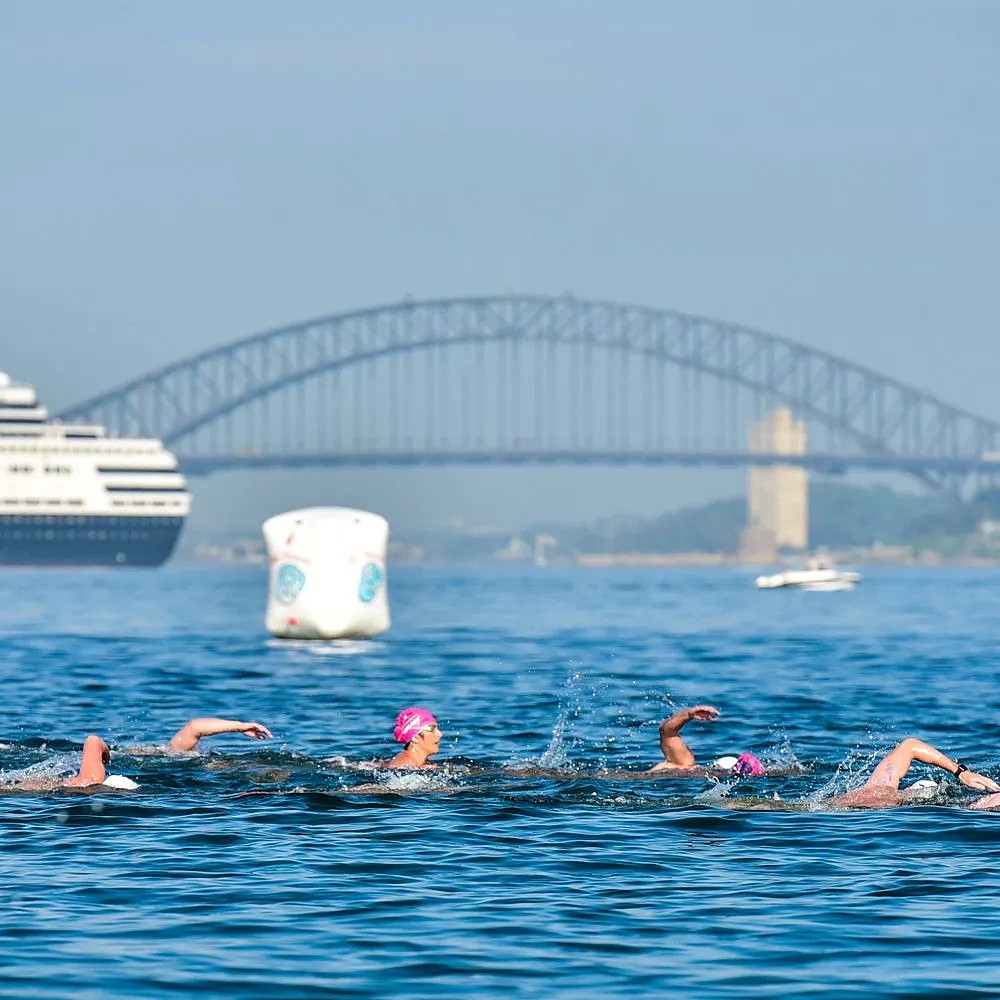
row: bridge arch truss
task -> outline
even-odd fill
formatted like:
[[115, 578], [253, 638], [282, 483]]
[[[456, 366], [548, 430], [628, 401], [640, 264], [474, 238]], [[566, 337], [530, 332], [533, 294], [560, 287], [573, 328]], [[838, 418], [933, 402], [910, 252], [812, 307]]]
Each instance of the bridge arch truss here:
[[579, 299], [513, 295], [403, 303], [324, 317], [268, 331], [169, 365], [60, 413], [62, 419], [103, 424], [114, 434], [160, 437], [176, 452], [189, 472], [208, 472], [226, 467], [457, 462], [690, 462], [746, 465], [748, 424], [773, 408], [786, 407], [809, 425], [809, 452], [802, 464], [836, 471], [851, 465], [905, 470], [932, 484], [973, 472], [991, 472], [1000, 426], [852, 362], [752, 328], [674, 311]]

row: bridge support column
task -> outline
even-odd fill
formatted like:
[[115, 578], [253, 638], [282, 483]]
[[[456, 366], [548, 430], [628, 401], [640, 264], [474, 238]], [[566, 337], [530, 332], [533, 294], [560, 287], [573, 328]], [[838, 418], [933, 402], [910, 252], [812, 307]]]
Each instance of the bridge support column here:
[[[777, 549], [808, 549], [808, 475], [805, 469], [797, 466], [775, 464], [766, 466], [751, 466], [748, 475], [748, 525], [750, 530], [759, 529], [770, 534]], [[754, 453], [802, 455], [807, 451], [806, 422], [794, 419], [790, 409], [779, 409], [769, 412], [762, 420], [751, 423], [749, 433], [749, 450]]]

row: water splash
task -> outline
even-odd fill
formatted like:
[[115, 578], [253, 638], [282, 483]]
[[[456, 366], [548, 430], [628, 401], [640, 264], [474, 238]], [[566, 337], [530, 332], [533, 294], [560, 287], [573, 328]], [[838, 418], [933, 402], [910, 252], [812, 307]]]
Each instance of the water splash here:
[[0, 786], [15, 787], [29, 781], [62, 781], [76, 772], [79, 755], [61, 755], [53, 759], [36, 763], [23, 768], [7, 770], [0, 769]]
[[709, 786], [699, 793], [694, 796], [694, 801], [698, 803], [710, 804], [719, 802], [728, 797], [731, 791], [738, 785], [738, 781], [713, 781]]
[[346, 793], [381, 794], [403, 794], [454, 791], [458, 787], [456, 777], [442, 770], [413, 770], [411, 771], [392, 771], [376, 772], [373, 776], [373, 781], [350, 787], [344, 786], [342, 791]]
[[805, 773], [807, 769], [799, 760], [788, 736], [784, 729], [779, 727], [772, 727], [771, 734], [776, 741], [773, 745], [765, 749], [761, 757], [766, 769], [771, 772], [794, 773]]
[[880, 750], [872, 746], [866, 747], [854, 747], [837, 766], [832, 776], [819, 788], [805, 797], [804, 801], [818, 807], [826, 800], [861, 787], [867, 780], [877, 761], [882, 755]]
[[569, 766], [569, 749], [578, 745], [578, 740], [567, 738], [567, 731], [575, 720], [579, 719], [585, 708], [592, 706], [596, 700], [599, 692], [580, 671], [574, 671], [567, 676], [559, 701], [559, 709], [548, 747], [537, 759], [537, 764], [545, 769], [565, 768]]

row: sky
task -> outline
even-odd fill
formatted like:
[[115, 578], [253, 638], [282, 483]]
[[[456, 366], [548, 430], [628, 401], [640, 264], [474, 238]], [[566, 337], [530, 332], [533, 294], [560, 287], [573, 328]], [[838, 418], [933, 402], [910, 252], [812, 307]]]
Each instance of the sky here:
[[[54, 412], [182, 357], [299, 320], [402, 300], [506, 292], [574, 295], [697, 313], [765, 330], [864, 365], [1000, 421], [994, 358], [1000, 265], [1000, 5], [986, 0], [802, 3], [797, 0], [668, 2], [353, 2], [222, 0], [168, 3], [4, 0], [0, 8], [0, 368], [34, 385]], [[682, 470], [440, 470], [219, 475], [194, 481], [194, 526], [254, 528], [270, 512], [313, 503], [347, 503], [378, 510], [405, 527], [449, 521], [507, 524], [543, 519], [579, 520], [625, 512], [647, 515], [743, 490], [741, 473]]]

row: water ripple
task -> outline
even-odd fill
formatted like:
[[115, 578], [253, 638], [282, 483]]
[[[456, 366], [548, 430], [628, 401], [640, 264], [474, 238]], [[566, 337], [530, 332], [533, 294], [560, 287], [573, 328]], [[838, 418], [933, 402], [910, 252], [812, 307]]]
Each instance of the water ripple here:
[[[892, 811], [831, 810], [826, 800], [863, 780], [878, 756], [904, 735], [919, 735], [999, 779], [996, 582], [986, 571], [921, 571], [875, 571], [850, 595], [758, 595], [742, 572], [431, 570], [393, 574], [394, 629], [378, 642], [310, 645], [272, 642], [262, 633], [262, 579], [257, 571], [14, 574], [0, 581], [3, 601], [0, 863], [6, 904], [0, 911], [5, 996], [91, 998], [205, 995], [250, 998], [397, 996], [627, 997], [664, 992], [704, 997], [988, 997], [998, 992], [998, 815], [964, 809], [973, 796], [946, 777], [919, 803]], [[659, 756], [657, 722], [676, 707], [696, 702], [717, 704], [721, 719], [684, 730], [702, 761], [749, 748], [768, 763], [771, 774], [745, 781], [643, 774]], [[440, 771], [404, 776], [363, 764], [392, 754], [391, 720], [409, 702], [431, 706], [445, 730]], [[135, 777], [140, 790], [19, 791], [24, 776], [71, 773], [84, 734], [102, 733], [114, 749], [113, 771]], [[221, 736], [196, 756], [165, 753], [168, 736], [188, 718], [202, 713], [258, 719], [276, 732], [273, 744]]]

